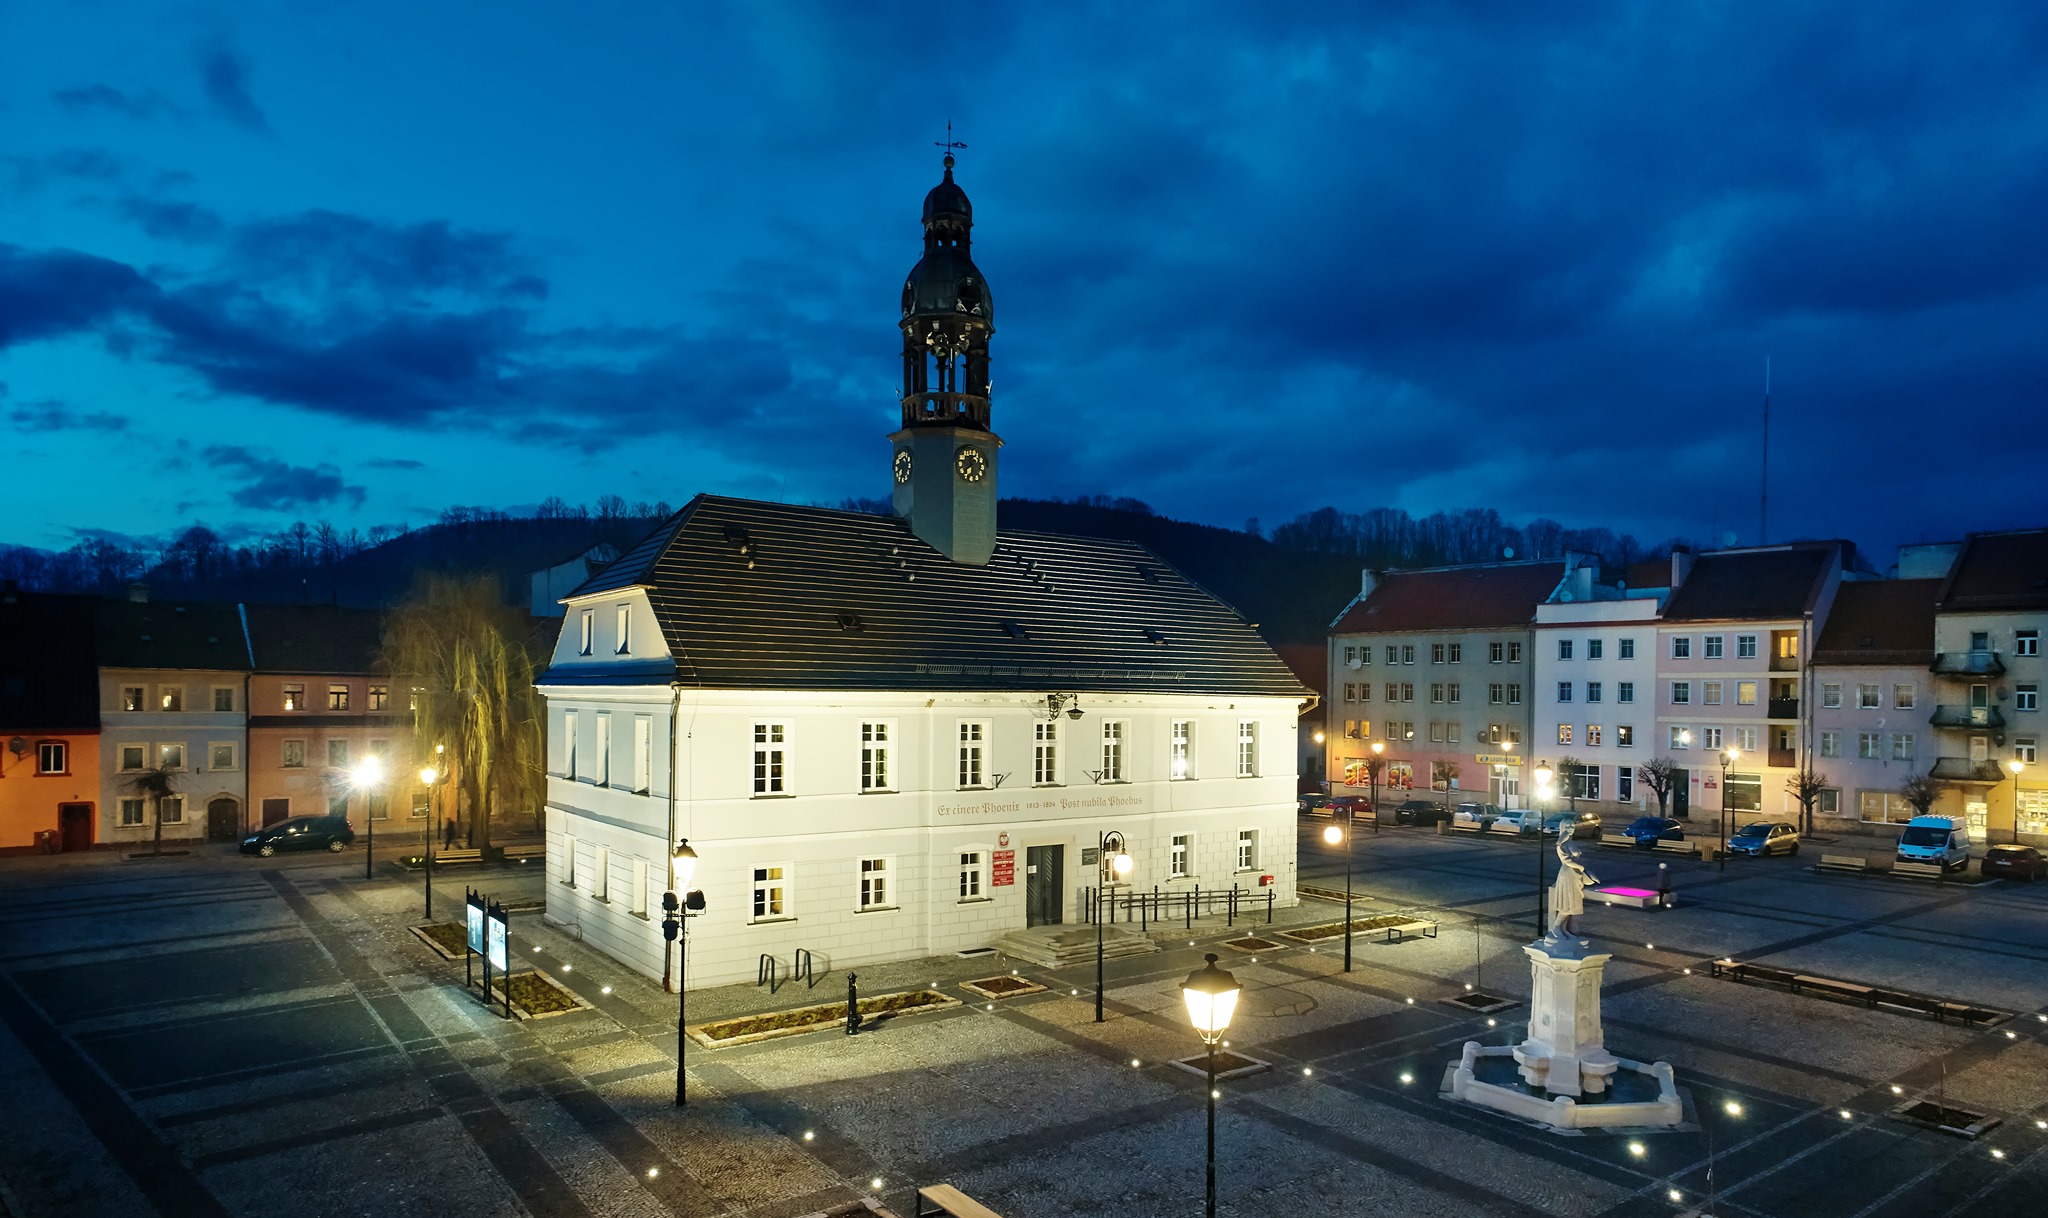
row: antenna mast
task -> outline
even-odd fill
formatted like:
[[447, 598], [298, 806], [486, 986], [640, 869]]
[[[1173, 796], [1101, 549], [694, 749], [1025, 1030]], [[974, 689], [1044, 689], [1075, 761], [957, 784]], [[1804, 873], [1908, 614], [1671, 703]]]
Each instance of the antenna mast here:
[[1770, 402], [1770, 358], [1767, 354], [1765, 368], [1763, 408], [1762, 463], [1760, 482], [1760, 497], [1758, 545], [1767, 544], [1768, 476]]

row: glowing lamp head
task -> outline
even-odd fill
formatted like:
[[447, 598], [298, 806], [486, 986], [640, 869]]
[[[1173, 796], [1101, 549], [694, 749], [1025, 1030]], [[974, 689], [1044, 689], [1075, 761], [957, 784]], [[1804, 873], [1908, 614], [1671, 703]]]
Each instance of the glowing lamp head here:
[[1375, 755], [1383, 754], [1385, 747], [1384, 741], [1374, 741], [1371, 746], [1371, 750]]
[[1546, 765], [1538, 765], [1534, 770], [1532, 776], [1539, 787], [1548, 786], [1553, 780], [1554, 774], [1551, 768]]
[[1120, 879], [1128, 877], [1134, 868], [1134, 861], [1129, 854], [1121, 851], [1111, 857], [1110, 865], [1113, 872]]
[[2011, 760], [2007, 763], [2010, 771], [2016, 777], [2025, 769], [2025, 763], [2021, 760], [2016, 758]]
[[438, 780], [439, 772], [433, 767], [424, 767], [419, 772], [419, 778], [423, 786], [431, 786]]
[[373, 754], [366, 757], [356, 764], [352, 772], [353, 781], [358, 786], [371, 786], [381, 781], [384, 776], [382, 759]]
[[1740, 750], [1734, 747], [1730, 747], [1726, 750], [1724, 755], [1728, 763], [1732, 764], [1740, 758], [1741, 754]]
[[698, 860], [698, 855], [688, 843], [686, 838], [677, 844], [672, 854], [671, 866], [675, 892], [686, 894], [694, 890], [694, 874]]
[[1217, 956], [1212, 953], [1205, 956], [1206, 964], [1189, 975], [1181, 987], [1191, 1023], [1206, 1044], [1216, 1044], [1228, 1029], [1241, 989], [1231, 974], [1217, 967]]
[[1515, 741], [1510, 739], [1503, 742], [1501, 746], [1505, 752], [1512, 753], [1516, 746]]
[[1326, 842], [1333, 845], [1339, 843], [1343, 837], [1342, 829], [1334, 824], [1324, 828], [1323, 837]]
[[1313, 742], [1319, 745], [1325, 742], [1325, 736], [1324, 732], [1320, 730], [1316, 730], [1312, 735]]

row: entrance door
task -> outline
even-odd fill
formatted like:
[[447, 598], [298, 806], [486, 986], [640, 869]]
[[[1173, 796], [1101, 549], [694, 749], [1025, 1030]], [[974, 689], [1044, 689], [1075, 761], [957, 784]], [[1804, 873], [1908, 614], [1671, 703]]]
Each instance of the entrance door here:
[[290, 799], [286, 798], [265, 798], [262, 802], [262, 823], [265, 829], [290, 817]]
[[83, 851], [91, 849], [93, 842], [93, 805], [84, 803], [59, 804], [60, 832], [63, 851]]
[[1988, 804], [1983, 798], [1966, 798], [1964, 804], [1968, 838], [1973, 842], [1983, 842], [1987, 840], [1988, 813]]
[[209, 841], [231, 841], [240, 836], [240, 809], [238, 801], [231, 797], [222, 796], [212, 800], [207, 806], [207, 836]]
[[1027, 846], [1026, 904], [1027, 926], [1060, 924], [1063, 919], [1063, 861], [1064, 847], [1060, 845]]
[[1683, 769], [1676, 770], [1672, 780], [1671, 797], [1672, 816], [1679, 819], [1689, 818], [1689, 773]]

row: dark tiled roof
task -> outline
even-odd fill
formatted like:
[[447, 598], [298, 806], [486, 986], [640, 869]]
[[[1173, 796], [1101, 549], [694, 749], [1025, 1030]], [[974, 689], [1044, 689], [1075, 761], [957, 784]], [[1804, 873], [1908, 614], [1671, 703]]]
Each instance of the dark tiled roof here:
[[245, 607], [256, 672], [334, 675], [366, 675], [374, 673], [383, 632], [383, 611], [322, 605], [280, 605], [250, 604]]
[[1942, 612], [1991, 612], [2048, 608], [2048, 530], [2035, 530], [1973, 534], [1967, 539], [1937, 603]]
[[1851, 581], [1841, 584], [1815, 647], [1813, 659], [1815, 664], [1909, 666], [1926, 667], [1934, 657], [1935, 596], [1941, 581], [1932, 579], [1911, 580]]
[[0, 593], [0, 732], [93, 732], [99, 728], [98, 683], [94, 615], [97, 598], [20, 592]]
[[101, 600], [96, 615], [99, 664], [104, 668], [190, 669], [246, 672], [251, 669], [248, 649], [237, 605], [229, 603]]
[[1351, 605], [1332, 627], [1333, 634], [1498, 628], [1524, 626], [1534, 621], [1536, 607], [1549, 597], [1565, 574], [1565, 564], [1558, 560], [1385, 573], [1369, 596]]
[[1672, 595], [1664, 614], [1665, 622], [1798, 619], [1813, 605], [1836, 553], [1837, 542], [1797, 544], [1780, 548], [1707, 553], [1698, 557], [1684, 583]]
[[[1308, 691], [1238, 613], [1141, 546], [1125, 541], [1004, 531], [988, 566], [952, 564], [893, 517], [702, 495], [572, 597], [644, 584], [676, 661], [675, 679], [707, 687], [781, 689], [1082, 690], [1300, 696]], [[575, 681], [575, 665], [563, 665], [545, 679]]]

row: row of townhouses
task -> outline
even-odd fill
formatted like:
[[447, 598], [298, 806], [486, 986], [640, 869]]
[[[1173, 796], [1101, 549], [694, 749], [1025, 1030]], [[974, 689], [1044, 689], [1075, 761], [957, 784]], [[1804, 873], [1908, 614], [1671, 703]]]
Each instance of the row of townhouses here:
[[1655, 758], [1676, 767], [1664, 804], [1673, 816], [1800, 817], [1791, 779], [1805, 771], [1821, 777], [1814, 822], [1825, 827], [1898, 826], [1915, 813], [1901, 789], [1917, 775], [1942, 784], [1933, 811], [1967, 817], [1978, 839], [2048, 841], [2048, 781], [2034, 772], [2040, 745], [2041, 634], [2048, 625], [2048, 529], [1976, 534], [1960, 542], [1904, 547], [1893, 579], [1858, 574], [1848, 542], [1810, 542], [1692, 554], [1630, 566], [1625, 577], [1604, 583], [1592, 559], [1498, 564], [1366, 575], [1360, 596], [1332, 623], [1324, 775], [1333, 789], [1360, 781], [1376, 743], [1389, 786], [1520, 806], [1530, 797], [1524, 776], [1540, 763], [1556, 769], [1559, 796], [1599, 810], [1655, 812], [1660, 802], [1640, 771]]
[[[427, 799], [412, 762], [412, 718], [405, 698], [375, 671], [383, 618], [377, 611], [337, 607], [153, 601], [139, 587], [124, 600], [0, 590], [0, 778], [0, 851], [43, 849], [79, 850], [147, 841], [157, 835], [158, 801], [136, 789], [139, 775], [167, 771], [173, 793], [161, 801], [162, 836], [166, 841], [228, 840], [296, 814], [350, 814], [360, 830], [371, 819], [424, 829]], [[373, 755], [382, 762], [383, 782], [359, 788], [355, 764]]]

